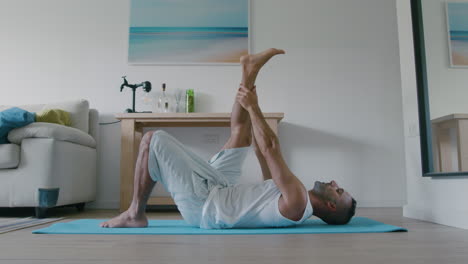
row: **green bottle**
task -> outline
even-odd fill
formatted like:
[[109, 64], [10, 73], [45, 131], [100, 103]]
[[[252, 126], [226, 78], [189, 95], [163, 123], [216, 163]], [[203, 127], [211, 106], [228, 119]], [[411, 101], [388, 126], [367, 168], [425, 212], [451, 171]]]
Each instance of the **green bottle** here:
[[186, 92], [186, 112], [189, 113], [193, 113], [195, 108], [194, 103], [194, 90], [192, 89], [187, 89]]

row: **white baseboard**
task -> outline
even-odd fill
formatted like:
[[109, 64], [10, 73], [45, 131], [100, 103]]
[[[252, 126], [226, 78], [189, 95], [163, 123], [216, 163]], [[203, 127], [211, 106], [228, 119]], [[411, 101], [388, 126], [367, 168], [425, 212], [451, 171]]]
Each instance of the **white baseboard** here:
[[406, 217], [426, 221], [435, 223], [464, 229], [468, 229], [468, 211], [462, 211], [451, 208], [443, 209], [427, 209], [420, 207], [408, 205], [403, 206], [403, 216]]

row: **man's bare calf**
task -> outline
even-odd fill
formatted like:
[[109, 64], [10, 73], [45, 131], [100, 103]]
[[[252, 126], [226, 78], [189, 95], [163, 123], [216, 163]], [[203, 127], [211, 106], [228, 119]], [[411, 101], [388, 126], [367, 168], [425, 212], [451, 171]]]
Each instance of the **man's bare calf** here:
[[148, 221], [145, 212], [147, 201], [156, 182], [152, 180], [149, 174], [148, 167], [149, 147], [154, 131], [146, 132], [143, 137], [139, 147], [139, 152], [135, 168], [134, 189], [132, 202], [129, 208], [124, 212], [118, 216], [108, 221], [101, 223], [101, 227], [111, 228], [122, 227], [145, 227], [148, 225]]

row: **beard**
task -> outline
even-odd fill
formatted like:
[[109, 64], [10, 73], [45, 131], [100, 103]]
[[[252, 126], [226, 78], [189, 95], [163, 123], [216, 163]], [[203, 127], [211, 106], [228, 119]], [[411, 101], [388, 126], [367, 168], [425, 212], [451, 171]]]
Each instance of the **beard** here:
[[324, 191], [326, 187], [326, 183], [317, 181], [314, 183], [314, 187], [313, 189], [318, 192], [322, 192]]
[[330, 198], [327, 192], [327, 184], [323, 182], [316, 181], [314, 184], [313, 192], [318, 198], [324, 202], [332, 201], [333, 203], [333, 199], [330, 199]]
[[316, 195], [323, 200], [324, 197], [325, 199], [326, 184], [322, 182], [317, 181], [314, 183], [314, 187], [313, 190]]

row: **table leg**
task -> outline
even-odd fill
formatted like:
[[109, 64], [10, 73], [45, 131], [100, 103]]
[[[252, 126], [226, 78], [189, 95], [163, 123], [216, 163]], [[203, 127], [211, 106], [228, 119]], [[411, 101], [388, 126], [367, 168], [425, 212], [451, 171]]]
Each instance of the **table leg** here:
[[275, 134], [278, 135], [278, 121], [275, 119], [266, 119], [266, 121], [267, 123]]
[[135, 146], [137, 139], [135, 131], [135, 119], [124, 119], [121, 123], [121, 148], [120, 179], [120, 212], [125, 211], [129, 206], [132, 198], [133, 192], [133, 185], [135, 166], [135, 159], [137, 152], [138, 145]]
[[468, 171], [468, 134], [467, 136], [468, 128], [468, 120], [460, 120], [459, 119], [457, 128], [458, 142], [459, 167], [460, 171]]
[[439, 129], [438, 137], [439, 139], [438, 145], [439, 149], [440, 166], [441, 172], [452, 172], [453, 170], [452, 166], [451, 149], [451, 145], [450, 130], [448, 129]]

